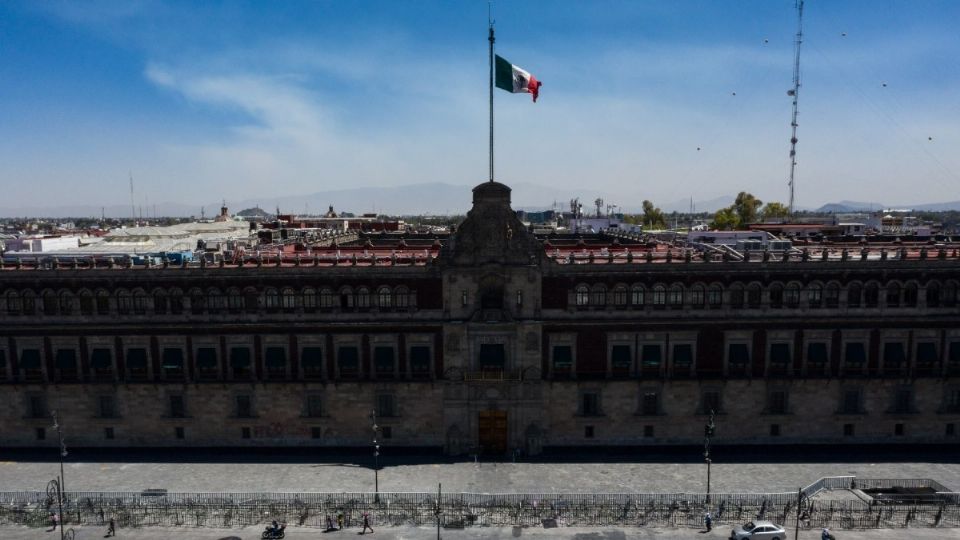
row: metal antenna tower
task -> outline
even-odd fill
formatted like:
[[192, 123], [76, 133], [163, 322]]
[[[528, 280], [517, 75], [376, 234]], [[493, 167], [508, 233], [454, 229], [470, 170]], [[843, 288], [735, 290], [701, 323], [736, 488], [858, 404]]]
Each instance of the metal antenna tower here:
[[136, 211], [134, 199], [134, 188], [132, 174], [132, 170], [129, 174], [130, 191], [131, 203], [131, 218], [136, 222]]
[[797, 0], [796, 3], [798, 18], [797, 19], [797, 30], [795, 44], [793, 78], [793, 88], [788, 91], [788, 95], [792, 97], [792, 117], [791, 126], [792, 130], [790, 156], [791, 165], [790, 169], [789, 186], [789, 212], [793, 215], [794, 207], [794, 199], [796, 156], [796, 145], [798, 141], [797, 136], [798, 97], [800, 85], [800, 53], [802, 41], [802, 24], [803, 0]]

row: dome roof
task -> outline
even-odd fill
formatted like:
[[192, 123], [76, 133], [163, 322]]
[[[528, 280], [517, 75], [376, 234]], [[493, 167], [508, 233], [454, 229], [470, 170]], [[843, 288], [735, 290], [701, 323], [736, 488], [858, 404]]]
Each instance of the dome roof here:
[[501, 183], [493, 181], [489, 181], [478, 185], [473, 188], [473, 203], [480, 201], [499, 202], [510, 204], [510, 198], [511, 188]]

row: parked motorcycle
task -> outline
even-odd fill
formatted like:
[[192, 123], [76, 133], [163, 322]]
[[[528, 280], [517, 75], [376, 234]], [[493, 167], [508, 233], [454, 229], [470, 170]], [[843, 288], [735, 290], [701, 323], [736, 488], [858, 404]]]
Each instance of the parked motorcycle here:
[[274, 529], [272, 526], [268, 526], [261, 535], [261, 539], [266, 540], [270, 540], [281, 539], [285, 537], [285, 530], [286, 524], [281, 524], [278, 528]]

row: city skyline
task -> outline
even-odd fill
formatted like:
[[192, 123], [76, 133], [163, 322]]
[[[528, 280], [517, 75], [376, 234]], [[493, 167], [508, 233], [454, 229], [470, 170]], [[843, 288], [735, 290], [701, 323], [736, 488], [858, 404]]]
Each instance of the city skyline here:
[[[253, 4], [136, 3], [125, 4], [7, 3], [0, 7], [5, 29], [0, 92], [0, 175], [6, 194], [4, 206], [129, 205], [129, 175], [135, 177], [137, 206], [171, 202], [201, 205], [225, 198], [241, 200], [365, 187], [431, 183], [471, 186], [487, 177], [486, 2], [350, 3], [296, 3], [273, 9]], [[623, 194], [616, 204], [638, 206], [642, 198], [666, 203], [690, 196], [701, 201], [746, 190], [766, 201], [787, 201], [791, 71], [796, 17], [793, 1], [657, 4], [555, 2], [548, 5], [496, 2], [497, 51], [544, 81], [539, 102], [501, 92], [497, 94], [497, 179], [508, 184], [538, 184], [591, 197], [596, 192]], [[957, 82], [958, 37], [950, 26], [960, 8], [951, 2], [860, 4], [805, 3], [796, 206], [810, 208], [840, 200], [876, 200], [907, 205], [960, 199], [960, 160], [949, 151], [960, 140], [949, 121], [960, 111], [960, 98], [950, 92]], [[389, 213], [390, 200], [370, 202]]]

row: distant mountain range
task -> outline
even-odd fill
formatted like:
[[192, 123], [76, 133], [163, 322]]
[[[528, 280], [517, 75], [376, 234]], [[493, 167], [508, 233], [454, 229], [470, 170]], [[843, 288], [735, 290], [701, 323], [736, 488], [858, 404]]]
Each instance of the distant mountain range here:
[[[284, 213], [321, 215], [331, 206], [338, 212], [428, 215], [465, 213], [471, 206], [470, 186], [435, 182], [393, 187], [367, 187], [322, 191], [310, 194], [228, 200], [227, 204], [234, 212], [256, 206], [271, 214], [278, 208]], [[517, 209], [540, 210], [555, 208], [563, 211], [569, 210], [570, 199], [579, 197], [584, 213], [589, 215], [596, 214], [595, 199], [603, 199], [603, 213], [607, 210], [606, 205], [616, 205], [617, 212], [640, 213], [644, 196], [639, 189], [624, 190], [616, 193], [592, 191], [587, 187], [577, 190], [551, 187], [527, 183], [512, 183], [512, 206]], [[108, 217], [130, 217], [131, 209], [129, 205], [118, 204], [101, 206], [91, 205], [42, 206], [30, 207], [0, 207], [0, 217], [99, 217], [102, 213]], [[841, 201], [824, 205], [814, 211], [821, 212], [850, 212], [888, 208], [899, 208], [934, 211], [960, 210], [960, 201], [945, 202], [911, 205], [894, 205], [872, 202]], [[220, 203], [197, 205], [168, 202], [142, 208], [142, 217], [161, 216], [199, 216], [213, 217], [219, 213]], [[712, 213], [733, 203], [735, 195], [726, 195], [704, 200], [693, 200], [694, 211]], [[690, 198], [666, 203], [655, 203], [665, 212], [689, 212], [691, 205]]]

